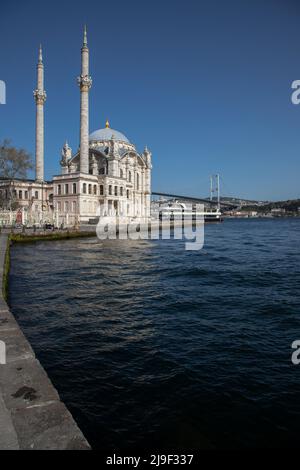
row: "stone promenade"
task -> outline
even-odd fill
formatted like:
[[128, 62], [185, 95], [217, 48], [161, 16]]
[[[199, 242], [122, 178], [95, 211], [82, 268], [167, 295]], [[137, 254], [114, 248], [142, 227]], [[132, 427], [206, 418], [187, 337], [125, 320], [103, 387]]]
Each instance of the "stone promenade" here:
[[65, 405], [61, 401], [56, 391], [43, 368], [35, 356], [34, 352], [18, 325], [2, 295], [3, 269], [7, 240], [7, 235], [1, 234], [0, 239], [0, 339], [3, 350], [3, 342], [6, 347], [6, 364], [0, 364], [0, 450], [86, 450], [90, 447]]

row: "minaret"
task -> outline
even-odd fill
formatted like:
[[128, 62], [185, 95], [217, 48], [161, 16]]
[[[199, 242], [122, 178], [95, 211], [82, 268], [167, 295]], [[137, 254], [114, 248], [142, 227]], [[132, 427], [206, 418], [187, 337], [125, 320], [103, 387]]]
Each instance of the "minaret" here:
[[87, 36], [86, 25], [84, 31], [83, 45], [81, 49], [81, 74], [78, 78], [78, 84], [80, 88], [80, 172], [87, 174], [89, 173], [89, 97], [88, 99], [90, 89], [92, 84], [92, 80], [89, 74], [89, 50], [87, 44]]
[[36, 169], [36, 181], [44, 181], [44, 104], [46, 100], [46, 93], [44, 89], [44, 68], [42, 54], [42, 47], [40, 46], [39, 50], [39, 54], [37, 68], [37, 88], [34, 92], [34, 96], [36, 104], [36, 149], [35, 153]]

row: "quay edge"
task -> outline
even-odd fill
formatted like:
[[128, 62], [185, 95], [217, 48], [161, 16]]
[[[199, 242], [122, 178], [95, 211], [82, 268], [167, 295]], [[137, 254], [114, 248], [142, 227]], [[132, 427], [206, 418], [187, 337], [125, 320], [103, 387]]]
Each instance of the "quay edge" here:
[[58, 393], [52, 384], [11, 312], [4, 297], [5, 291], [3, 284], [6, 272], [8, 235], [0, 234], [0, 341], [4, 341], [6, 348], [6, 364], [0, 364], [0, 450], [90, 450], [90, 445], [78, 427], [72, 416], [60, 399]]

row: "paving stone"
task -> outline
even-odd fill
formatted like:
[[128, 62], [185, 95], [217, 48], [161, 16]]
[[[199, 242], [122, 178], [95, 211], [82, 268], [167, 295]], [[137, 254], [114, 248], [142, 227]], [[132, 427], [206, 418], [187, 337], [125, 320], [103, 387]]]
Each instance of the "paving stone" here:
[[14, 362], [17, 360], [21, 360], [29, 358], [34, 358], [34, 353], [30, 345], [21, 330], [17, 329], [18, 330], [2, 330], [0, 339], [5, 342], [6, 346], [6, 359], [7, 363]]
[[28, 450], [49, 450], [53, 449], [58, 450], [88, 450], [90, 447], [77, 426], [71, 415], [66, 408], [61, 402], [56, 402], [47, 406], [35, 407], [12, 411], [12, 418], [16, 431], [21, 449]]
[[15, 319], [11, 313], [8, 309], [6, 309], [0, 310], [0, 340], [2, 339], [1, 336], [1, 332], [3, 332], [7, 330], [14, 330], [19, 329], [19, 327]]
[[57, 392], [53, 386], [44, 370], [37, 359], [27, 359], [6, 364], [8, 365], [0, 367], [0, 386], [2, 391], [2, 395], [7, 407], [11, 409], [17, 408], [18, 409], [24, 408], [31, 405], [41, 405], [41, 404], [59, 400], [59, 397]]
[[19, 450], [19, 445], [17, 435], [14, 427], [12, 422], [11, 415], [7, 409], [2, 398], [0, 389], [0, 450]]

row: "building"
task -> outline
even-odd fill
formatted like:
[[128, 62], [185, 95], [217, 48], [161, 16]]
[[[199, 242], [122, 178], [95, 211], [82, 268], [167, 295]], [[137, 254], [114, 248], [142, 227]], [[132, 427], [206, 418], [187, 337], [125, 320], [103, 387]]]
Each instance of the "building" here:
[[35, 180], [8, 180], [0, 179], [0, 196], [12, 197], [27, 214], [26, 220], [42, 223], [52, 219], [58, 227], [62, 224], [70, 226], [88, 223], [96, 223], [99, 218], [117, 216], [120, 223], [127, 223], [131, 221], [148, 221], [150, 216], [152, 154], [146, 147], [142, 153], [138, 152], [134, 144], [130, 142], [126, 136], [117, 130], [111, 129], [108, 120], [104, 128], [89, 133], [89, 91], [92, 85], [92, 80], [89, 74], [89, 51], [87, 41], [87, 33], [85, 27], [81, 55], [81, 73], [77, 80], [80, 90], [80, 139], [78, 152], [73, 153], [67, 142], [63, 146], [61, 156], [61, 174], [54, 176], [51, 182], [44, 181], [44, 108], [46, 97], [44, 86], [44, 69], [42, 51], [40, 46], [37, 70], [37, 87], [34, 93], [36, 105], [36, 131]]

